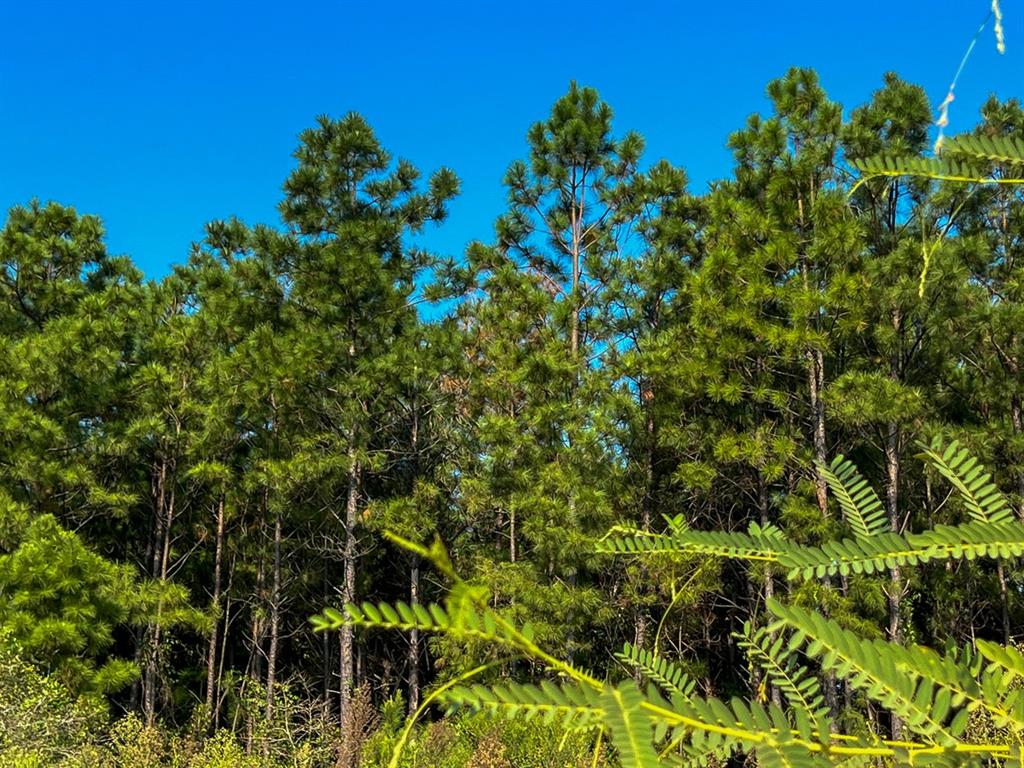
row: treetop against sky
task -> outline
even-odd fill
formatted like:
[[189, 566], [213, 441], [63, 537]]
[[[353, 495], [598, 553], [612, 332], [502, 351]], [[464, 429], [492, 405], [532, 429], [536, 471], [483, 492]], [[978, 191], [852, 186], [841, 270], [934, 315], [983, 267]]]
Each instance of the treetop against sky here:
[[[597, 88], [616, 111], [616, 131], [638, 130], [647, 138], [646, 161], [666, 158], [685, 167], [697, 192], [732, 166], [726, 140], [751, 111], [765, 108], [764, 86], [793, 65], [816, 67], [830, 96], [849, 109], [867, 100], [887, 69], [924, 86], [938, 108], [968, 40], [989, 9], [987, 0], [842, 4], [785, 0], [767, 3], [651, 2], [632, 7], [610, 2], [565, 5], [536, 2], [446, 4], [337, 2], [301, 4], [203, 2], [86, 4], [67, 2], [4, 3], [0, 23], [10, 33], [0, 53], [0, 102], [7, 107], [0, 128], [0, 208], [39, 196], [103, 215], [113, 252], [130, 254], [149, 276], [158, 276], [183, 259], [208, 220], [237, 215], [251, 223], [276, 221], [281, 184], [293, 165], [296, 136], [320, 114], [362, 113], [388, 146], [426, 170], [449, 165], [464, 182], [448, 223], [424, 235], [427, 246], [458, 255], [470, 239], [491, 237], [490, 224], [504, 206], [501, 178], [509, 161], [523, 154], [526, 130], [574, 80]], [[1024, 58], [1011, 37], [1004, 57], [990, 44], [978, 45], [960, 80], [950, 114], [950, 133], [974, 124], [979, 106], [991, 92], [1006, 99], [1024, 76]]]

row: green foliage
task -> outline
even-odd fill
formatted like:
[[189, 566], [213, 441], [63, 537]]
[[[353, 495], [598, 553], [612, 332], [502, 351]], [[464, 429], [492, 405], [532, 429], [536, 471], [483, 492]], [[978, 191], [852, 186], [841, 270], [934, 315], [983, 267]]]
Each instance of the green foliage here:
[[[467, 610], [454, 619], [437, 606], [417, 611], [381, 606], [349, 607], [347, 615], [333, 611], [314, 621], [321, 631], [347, 623], [385, 628], [427, 626], [459, 635], [481, 626], [491, 638], [538, 661], [572, 680], [564, 683], [473, 685], [458, 684], [437, 691], [452, 712], [464, 708], [507, 719], [539, 719], [573, 729], [600, 727], [606, 734], [624, 768], [654, 768], [681, 750], [694, 756], [752, 751], [764, 765], [823, 766], [842, 759], [883, 758], [911, 766], [924, 757], [950, 758], [963, 753], [998, 759], [1014, 755], [1011, 739], [988, 744], [967, 742], [963, 738], [972, 714], [982, 710], [997, 725], [1019, 734], [1024, 726], [1024, 697], [1007, 683], [1024, 674], [1024, 656], [1015, 649], [978, 640], [977, 651], [953, 649], [941, 654], [919, 645], [906, 646], [862, 637], [818, 612], [768, 599], [771, 623], [757, 629], [748, 621], [738, 642], [752, 667], [786, 698], [787, 710], [758, 698], [723, 700], [696, 695], [693, 683], [671, 662], [628, 644], [618, 657], [657, 684], [644, 692], [632, 681], [602, 681], [576, 669], [541, 649], [502, 617], [486, 610], [486, 596], [455, 577], [452, 602], [488, 611], [486, 620]], [[947, 555], [973, 557], [972, 541], [1001, 539], [1014, 525], [997, 516], [1001, 507], [976, 461], [954, 444], [948, 450], [936, 441], [925, 456], [947, 474], [966, 505], [976, 505], [976, 520], [963, 526], [919, 534]], [[819, 681], [798, 656], [799, 652], [899, 719], [914, 738], [889, 742], [876, 736], [837, 733]], [[677, 520], [669, 520], [671, 532], [660, 536], [683, 544], [695, 541], [706, 553], [734, 559], [766, 558], [768, 550], [753, 548], [769, 540], [778, 545], [775, 560], [799, 557], [779, 531], [757, 529], [739, 539], [723, 534], [696, 538]], [[842, 458], [830, 465], [831, 482], [844, 492], [850, 526], [864, 534], [857, 542], [892, 543], [900, 537], [877, 530], [876, 500], [853, 465]], [[657, 534], [638, 533], [605, 541], [633, 541], [606, 551], [649, 555], [668, 550], [643, 544]], [[925, 554], [879, 555], [877, 571], [901, 563], [927, 562], [934, 554], [926, 549]], [[998, 559], [1021, 554], [1018, 544], [995, 544], [980, 551]], [[450, 569], [448, 556], [436, 546], [418, 551], [432, 555], [442, 569]], [[853, 539], [838, 544], [826, 543], [819, 551], [849, 554]], [[871, 574], [877, 562], [869, 559], [863, 571]], [[820, 565], [809, 573], [825, 575], [827, 568]]]
[[456, 686], [446, 692], [444, 698], [451, 712], [466, 708], [473, 712], [481, 712], [510, 719], [521, 717], [528, 720], [536, 718], [547, 724], [556, 722], [566, 727], [586, 727], [599, 722], [605, 712], [595, 698], [592, 690], [573, 683], [560, 686], [544, 680], [539, 686], [510, 683], [487, 687], [476, 685], [471, 687]]
[[1013, 513], [1006, 499], [996, 486], [982, 464], [957, 442], [953, 441], [943, 449], [941, 438], [936, 437], [930, 446], [923, 446], [923, 455], [940, 474], [953, 484], [973, 520], [982, 523], [1004, 523], [1014, 520]]
[[616, 686], [606, 685], [600, 696], [602, 720], [624, 768], [647, 768], [658, 765], [659, 761], [652, 740], [652, 719], [643, 707], [646, 700], [633, 681], [624, 681]]
[[661, 657], [650, 651], [637, 647], [627, 642], [621, 651], [616, 652], [615, 656], [618, 660], [635, 669], [646, 679], [656, 684], [666, 696], [678, 695], [683, 697], [690, 696], [694, 690], [697, 683], [684, 670], [669, 660]]
[[752, 523], [749, 532], [693, 531], [675, 522], [664, 535], [628, 529], [614, 529], [599, 543], [600, 551], [612, 554], [693, 554], [779, 564], [791, 579], [820, 579], [827, 576], [882, 572], [897, 565], [914, 565], [940, 559], [1011, 558], [1024, 554], [1024, 525], [1009, 514], [1007, 504], [980, 464], [953, 441], [945, 450], [937, 441], [923, 456], [947, 477], [974, 517], [973, 521], [954, 525], [939, 524], [930, 530], [902, 536], [889, 531], [877, 497], [851, 463], [841, 458], [823, 473], [839, 499], [845, 515], [858, 538], [826, 542], [819, 546], [800, 545], [786, 540], [779, 529]]
[[0, 593], [6, 598], [0, 606], [0, 628], [18, 643], [26, 655], [48, 674], [54, 675], [74, 692], [108, 693], [123, 689], [139, 672], [131, 662], [110, 655], [114, 634], [119, 625], [139, 621], [159, 604], [166, 612], [163, 619], [170, 623], [190, 614], [181, 611], [185, 596], [180, 588], [152, 592], [139, 582], [130, 568], [112, 563], [87, 549], [78, 536], [62, 529], [51, 516], [42, 516], [32, 522], [18, 546], [11, 552], [0, 556]]
[[[548, 725], [537, 719], [512, 719], [496, 724], [494, 718], [482, 713], [475, 715], [464, 712], [417, 727], [398, 764], [399, 768], [549, 768], [553, 765], [566, 768], [591, 768], [595, 746], [593, 732], [589, 730], [564, 730], [556, 724]], [[366, 744], [362, 756], [362, 768], [385, 768], [391, 759], [393, 746], [401, 729], [405, 703], [399, 699], [385, 703], [381, 711], [381, 722]], [[611, 767], [604, 749], [598, 746], [601, 768]]]
[[819, 466], [818, 470], [823, 475], [841, 507], [845, 520], [858, 539], [868, 539], [885, 531], [889, 526], [882, 504], [874, 490], [860, 474], [853, 463], [841, 456], [836, 456], [829, 467]]
[[442, 633], [468, 640], [477, 640], [514, 645], [516, 638], [507, 626], [499, 625], [493, 612], [479, 610], [476, 604], [480, 602], [477, 598], [457, 599], [455, 603], [450, 602], [448, 610], [436, 604], [425, 606], [418, 603], [411, 606], [403, 602], [354, 605], [345, 606], [344, 612], [327, 608], [322, 615], [313, 617], [314, 627], [319, 630], [337, 629], [346, 624], [358, 627], [373, 627], [403, 630], [417, 629], [421, 631]]
[[[999, 180], [986, 178], [984, 170], [963, 160], [944, 157], [938, 158], [894, 157], [882, 155], [870, 158], [852, 160], [851, 164], [860, 171], [865, 179], [883, 176], [897, 177], [906, 176], [918, 176], [943, 181], [982, 183], [1012, 183], [1010, 179]], [[1016, 183], [1024, 183], [1023, 178]]]
[[20, 761], [29, 766], [34, 759], [40, 765], [46, 765], [77, 753], [99, 735], [107, 720], [106, 703], [94, 696], [82, 695], [70, 689], [55, 675], [45, 676], [23, 656], [18, 641], [5, 631], [0, 644], [0, 763], [9, 764]]
[[795, 711], [805, 713], [809, 720], [812, 732], [819, 733], [831, 714], [824, 704], [819, 681], [808, 668], [799, 662], [792, 643], [786, 643], [785, 638], [765, 627], [755, 629], [749, 621], [744, 624], [743, 631], [738, 640], [738, 645], [744, 652], [752, 668], [764, 671], [771, 685], [777, 686], [788, 703]]
[[[977, 127], [926, 159], [933, 110], [924, 90], [889, 73], [868, 102], [844, 111], [813, 70], [793, 68], [768, 84], [766, 105], [729, 137], [733, 172], [691, 192], [683, 167], [644, 160], [640, 135], [622, 131], [596, 91], [573, 83], [532, 129], [506, 176], [507, 209], [460, 257], [442, 258], [417, 246], [421, 231], [444, 220], [459, 182], [447, 168], [428, 175], [388, 152], [362, 116], [322, 117], [300, 135], [275, 222], [210, 221], [186, 263], [147, 283], [128, 260], [107, 254], [100, 220], [53, 203], [13, 208], [0, 234], [0, 621], [65, 710], [89, 700], [139, 712], [73, 755], [81, 766], [190, 763], [387, 765], [398, 742], [403, 766], [594, 765], [621, 751], [633, 763], [651, 762], [644, 733], [662, 762], [720, 767], [735, 754], [774, 766], [902, 760], [952, 762], [940, 743], [969, 709], [960, 743], [1005, 743], [1014, 738], [1017, 706], [999, 685], [1020, 686], [1010, 642], [1024, 618], [1021, 510], [1024, 506], [1024, 193], [1019, 182], [1024, 118], [1019, 102], [988, 100]], [[317, 626], [342, 630], [339, 642], [309, 631], [304, 617], [340, 599]], [[46, 764], [53, 755], [27, 736], [15, 761]], [[829, 644], [817, 646], [778, 614], [788, 610]], [[885, 636], [907, 643], [912, 659], [886, 652]], [[462, 710], [430, 723], [435, 702]], [[400, 550], [377, 544], [383, 531], [396, 532]], [[509, 714], [497, 728], [482, 711]]]
[[[1009, 185], [1024, 183], [1024, 178], [1019, 178], [1019, 166], [1024, 165], [1024, 142], [1013, 136], [965, 135], [947, 138], [942, 144], [942, 156], [929, 158], [906, 156], [879, 155], [851, 160], [851, 164], [863, 174], [862, 181], [879, 176], [916, 176], [935, 180], [984, 184]], [[999, 166], [1007, 172], [993, 174], [990, 170], [991, 163]]]

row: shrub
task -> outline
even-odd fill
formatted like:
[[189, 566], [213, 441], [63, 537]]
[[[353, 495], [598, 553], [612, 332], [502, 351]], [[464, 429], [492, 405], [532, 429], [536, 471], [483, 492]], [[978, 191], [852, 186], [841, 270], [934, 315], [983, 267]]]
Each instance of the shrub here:
[[8, 634], [0, 634], [0, 763], [7, 765], [44, 765], [74, 754], [95, 737], [107, 720], [105, 702], [95, 697], [75, 695], [55, 678], [44, 675], [23, 657], [20, 647]]

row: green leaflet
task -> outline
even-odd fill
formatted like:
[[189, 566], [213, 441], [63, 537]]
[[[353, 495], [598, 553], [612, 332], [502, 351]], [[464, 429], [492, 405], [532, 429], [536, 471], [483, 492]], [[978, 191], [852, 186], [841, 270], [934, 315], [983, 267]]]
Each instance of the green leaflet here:
[[450, 612], [439, 604], [418, 604], [410, 605], [404, 602], [374, 604], [369, 602], [346, 605], [343, 612], [329, 607], [318, 615], [310, 617], [315, 631], [331, 631], [346, 625], [358, 627], [407, 631], [414, 629], [425, 632], [440, 633], [469, 640], [481, 640], [518, 648], [519, 641], [512, 631], [498, 623], [492, 610], [475, 607], [467, 598], [449, 602], [457, 608], [457, 612]]
[[668, 695], [691, 696], [695, 687], [695, 681], [683, 670], [669, 660], [659, 656], [652, 652], [626, 642], [622, 651], [615, 654], [617, 659], [639, 671], [644, 677], [657, 685]]
[[999, 179], [991, 177], [978, 162], [970, 162], [972, 158], [958, 159], [943, 157], [927, 157], [880, 155], [868, 158], [852, 160], [851, 164], [863, 175], [858, 185], [871, 178], [878, 177], [915, 176], [938, 180], [978, 183], [1024, 183], [1024, 179]]
[[543, 681], [537, 686], [512, 683], [499, 684], [489, 687], [480, 685], [466, 686], [456, 686], [441, 696], [450, 713], [464, 708], [510, 719], [520, 717], [527, 719], [538, 717], [548, 723], [557, 722], [564, 726], [589, 726], [601, 723], [604, 712], [597, 700], [597, 695], [593, 689], [574, 683], [558, 685], [549, 681]]
[[881, 530], [865, 538], [830, 541], [818, 547], [800, 545], [771, 537], [756, 537], [749, 534], [727, 532], [684, 531], [662, 536], [633, 536], [620, 534], [604, 539], [599, 548], [601, 552], [613, 554], [647, 555], [663, 553], [696, 554], [725, 558], [778, 563], [785, 568], [789, 579], [809, 579], [837, 575], [881, 573], [892, 567], [918, 564], [940, 559], [974, 559], [978, 557], [1003, 558], [1024, 554], [1024, 524], [1010, 520], [1001, 522], [976, 521], [955, 526], [940, 525], [929, 531], [903, 536]]
[[790, 545], [773, 529], [765, 531], [752, 527], [748, 533], [712, 531], [698, 531], [682, 528], [678, 528], [667, 534], [653, 534], [625, 529], [616, 529], [597, 543], [597, 551], [611, 554], [684, 553], [751, 560], [776, 561], [781, 551]]
[[1004, 495], [1000, 492], [983, 465], [954, 440], [944, 449], [941, 440], [937, 436], [930, 445], [921, 444], [923, 451], [921, 456], [931, 464], [937, 471], [950, 481], [958, 492], [973, 520], [983, 523], [989, 522], [996, 523], [1008, 522], [1014, 519], [1011, 509]]
[[794, 649], [784, 642], [784, 638], [762, 627], [755, 630], [749, 621], [744, 624], [743, 633], [736, 635], [739, 647], [744, 650], [751, 665], [763, 670], [773, 684], [777, 686], [790, 706], [798, 731], [804, 739], [820, 738], [823, 727], [827, 728], [830, 713], [825, 705], [818, 680], [808, 669], [797, 661]]
[[857, 538], [869, 538], [888, 529], [889, 524], [880, 500], [874, 490], [860, 474], [854, 464], [841, 455], [835, 457], [830, 466], [819, 465], [818, 470], [825, 479], [840, 505], [847, 523], [852, 529]]
[[1013, 165], [1024, 164], [1024, 141], [1016, 137], [1010, 136], [993, 136], [964, 134], [947, 139], [944, 145], [943, 154], [960, 155], [976, 159], [982, 159], [990, 162]]
[[657, 768], [660, 764], [652, 743], [652, 724], [650, 718], [642, 709], [644, 698], [635, 684], [630, 681], [624, 681], [616, 687], [606, 686], [600, 697], [605, 716], [605, 722], [610, 732], [611, 742], [618, 752], [622, 768]]
[[1004, 496], [998, 491], [984, 467], [954, 442], [945, 448], [935, 441], [922, 456], [948, 478], [972, 515], [972, 521], [955, 526], [939, 525], [928, 531], [901, 535], [891, 532], [878, 497], [849, 461], [838, 456], [828, 468], [819, 467], [839, 502], [856, 538], [829, 541], [816, 548], [787, 541], [777, 529], [752, 526], [747, 532], [695, 531], [677, 525], [662, 535], [617, 528], [600, 541], [598, 550], [605, 553], [646, 555], [661, 553], [699, 554], [715, 557], [779, 563], [791, 579], [810, 579], [836, 575], [880, 573], [897, 566], [912, 566], [939, 559], [1007, 558], [1024, 555], [1024, 525], [1014, 518]]
[[808, 656], [817, 659], [825, 669], [833, 672], [901, 718], [916, 732], [935, 745], [950, 746], [956, 743], [955, 735], [948, 726], [950, 715], [955, 713], [948, 688], [938, 684], [906, 658], [903, 665], [897, 664], [897, 659], [886, 644], [879, 644], [860, 637], [819, 614], [797, 607], [784, 605], [775, 600], [769, 600], [768, 608], [779, 620], [773, 628], [786, 627], [795, 633]]

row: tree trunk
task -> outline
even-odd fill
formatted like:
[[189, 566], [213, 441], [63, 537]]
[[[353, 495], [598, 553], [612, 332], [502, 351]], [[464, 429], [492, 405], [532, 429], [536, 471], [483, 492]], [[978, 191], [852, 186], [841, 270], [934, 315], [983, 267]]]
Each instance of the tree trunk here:
[[[807, 352], [809, 360], [808, 373], [809, 395], [812, 417], [814, 458], [817, 464], [823, 465], [827, 464], [827, 453], [825, 411], [822, 390], [824, 386], [824, 360], [822, 350], [814, 349]], [[824, 477], [816, 466], [814, 471], [816, 499], [822, 516], [828, 517], [827, 500], [827, 484]]]
[[580, 298], [579, 294], [581, 270], [582, 222], [582, 201], [577, 208], [576, 199], [576, 170], [573, 169], [573, 202], [571, 210], [572, 263], [571, 286], [572, 293], [571, 342], [571, 355], [574, 362], [578, 360], [580, 343]]
[[[886, 508], [891, 530], [895, 533], [899, 533], [901, 528], [898, 506], [899, 459], [898, 455], [899, 429], [897, 424], [889, 423], [887, 430], [887, 436], [885, 450], [886, 480]], [[890, 569], [892, 587], [889, 593], [889, 640], [898, 643], [902, 641], [902, 629], [900, 617], [901, 587], [901, 578], [899, 566]]]
[[215, 691], [217, 662], [218, 630], [221, 619], [219, 615], [224, 532], [225, 502], [222, 494], [217, 503], [216, 514], [215, 552], [211, 611], [214, 618], [212, 624], [208, 641], [207, 657], [206, 708], [207, 725], [208, 729], [215, 729], [217, 725], [217, 713], [215, 709], [216, 697]]
[[215, 729], [219, 726], [219, 714], [222, 710], [223, 705], [227, 695], [222, 686], [225, 665], [228, 661], [228, 641], [230, 633], [231, 611], [230, 585], [231, 580], [229, 575], [227, 592], [224, 604], [224, 630], [221, 634], [220, 650], [215, 681], [217, 696], [214, 705], [214, 711], [218, 714], [213, 724]]
[[1008, 592], [1007, 582], [1003, 562], [997, 560], [997, 575], [999, 586], [1001, 605], [1001, 611], [1003, 643], [1009, 645], [1011, 637]]
[[[899, 458], [899, 426], [894, 422], [888, 425], [885, 445], [886, 495], [886, 507], [891, 529], [894, 533], [900, 533], [901, 526], [898, 504], [898, 488], [900, 467]], [[903, 639], [903, 632], [901, 616], [901, 609], [904, 587], [900, 568], [896, 566], [890, 569], [890, 584], [887, 593], [889, 616], [888, 638], [891, 642], [901, 644]], [[893, 739], [901, 739], [903, 735], [903, 724], [901, 719], [894, 715], [891, 721], [891, 734]]]
[[[323, 720], [325, 724], [330, 721], [332, 704], [331, 685], [333, 674], [330, 633], [321, 633], [323, 659], [321, 669], [323, 689]], [[323, 604], [327, 604], [332, 601], [330, 586], [330, 582], [327, 556], [323, 560], [322, 586]], [[324, 551], [328, 552], [329, 539], [325, 534], [324, 541]]]
[[[174, 463], [164, 459], [161, 464], [157, 486], [159, 494], [157, 504], [161, 542], [153, 552], [156, 576], [160, 582], [166, 582], [168, 578], [172, 539], [171, 535], [175, 510], [175, 479]], [[150, 646], [144, 671], [143, 698], [143, 705], [146, 724], [153, 727], [155, 720], [157, 689], [159, 682], [159, 663], [162, 634], [160, 607], [158, 603], [156, 619], [151, 624]]]
[[[353, 431], [349, 444], [348, 453], [347, 489], [343, 557], [344, 579], [342, 593], [342, 604], [346, 605], [355, 601], [356, 589], [356, 531], [360, 477], [360, 468], [357, 456], [355, 435]], [[344, 726], [350, 703], [354, 679], [353, 628], [345, 624], [340, 631], [339, 645], [340, 649], [339, 670], [340, 698], [340, 723]]]
[[[420, 703], [420, 680], [419, 669], [421, 650], [421, 640], [419, 631], [415, 627], [410, 631], [409, 638], [408, 661], [408, 710], [411, 716], [418, 708]], [[417, 557], [410, 568], [410, 605], [415, 606], [419, 603], [420, 577], [419, 562]]]
[[[1020, 395], [1014, 394], [1011, 399], [1011, 415], [1014, 434], [1020, 436], [1024, 431], [1024, 415], [1022, 415], [1022, 405]], [[1024, 467], [1017, 472], [1017, 492], [1019, 497], [1018, 506], [1018, 517], [1024, 521]], [[1017, 457], [1018, 461], [1024, 464], [1024, 459]]]
[[[824, 355], [820, 349], [812, 349], [807, 351], [808, 365], [808, 388], [812, 422], [812, 440], [815, 464], [814, 472], [815, 494], [819, 510], [823, 518], [829, 518], [828, 503], [828, 485], [818, 466], [827, 465], [826, 423], [824, 402], [822, 394], [824, 387]], [[823, 698], [834, 718], [838, 713], [837, 682], [835, 672], [824, 673]], [[824, 584], [827, 589], [832, 589], [831, 578], [825, 577]]]
[[510, 508], [509, 513], [509, 519], [510, 527], [509, 531], [510, 547], [510, 562], [515, 563], [517, 558], [516, 539], [516, 517], [514, 508]]
[[[640, 529], [649, 532], [653, 516], [655, 473], [656, 426], [653, 413], [653, 387], [649, 381], [645, 380], [640, 385], [640, 398], [645, 417], [644, 480], [644, 494], [641, 502], [640, 517]], [[634, 643], [637, 648], [644, 648], [647, 641], [649, 619], [644, 605], [637, 605], [634, 633], [635, 638]], [[647, 570], [641, 560], [640, 570], [641, 580], [638, 591], [642, 590], [647, 578]], [[637, 670], [638, 680], [640, 674]]]
[[[265, 573], [264, 548], [260, 546], [257, 572], [256, 589], [256, 599], [252, 608], [251, 637], [250, 657], [248, 662], [249, 678], [248, 683], [255, 688], [260, 685], [262, 674], [261, 660], [263, 653], [264, 622], [256, 606], [261, 605], [265, 597]], [[255, 713], [246, 706], [246, 754], [251, 754], [253, 745], [255, 729]], [[263, 527], [261, 522], [259, 536], [263, 537]]]
[[[765, 479], [763, 472], [758, 471], [757, 475], [758, 491], [758, 507], [760, 523], [763, 527], [769, 524], [769, 509], [768, 484]], [[763, 597], [765, 602], [774, 597], [774, 584], [770, 565], [766, 564], [762, 587]], [[772, 703], [778, 707], [782, 706], [781, 693], [777, 685], [769, 685], [769, 696]]]
[[[421, 652], [421, 640], [419, 630], [414, 626], [409, 635], [408, 662], [408, 709], [410, 716], [418, 709], [420, 698], [420, 683], [419, 668]], [[411, 412], [412, 420], [410, 433], [412, 461], [412, 486], [409, 491], [415, 495], [416, 486], [421, 470], [420, 463], [418, 394], [414, 386], [411, 403]], [[420, 574], [418, 557], [414, 555], [410, 568], [410, 604], [415, 607], [419, 602]]]
[[[281, 591], [281, 555], [282, 533], [282, 515], [279, 508], [275, 514], [271, 594], [270, 607], [270, 638], [267, 659], [266, 694], [265, 721], [269, 732], [273, 720], [275, 685], [276, 681], [279, 635]], [[269, 742], [264, 743], [264, 755], [268, 757], [269, 749]]]
[[[150, 621], [147, 627], [144, 643], [145, 647], [144, 655], [145, 660], [141, 677], [141, 693], [143, 717], [147, 725], [151, 726], [155, 719], [155, 694], [157, 657], [157, 650], [159, 643], [159, 628], [157, 622]], [[150, 572], [153, 579], [159, 579], [161, 571], [162, 545], [164, 539], [167, 467], [167, 460], [162, 458], [153, 479], [152, 485], [154, 504], [153, 534], [151, 556]]]

